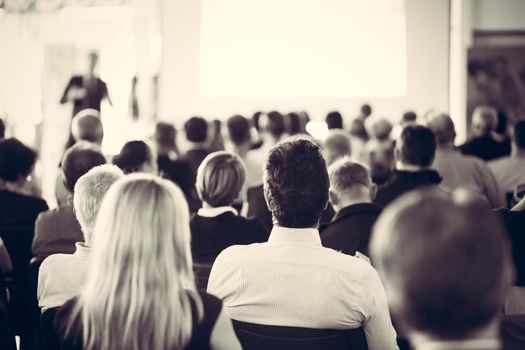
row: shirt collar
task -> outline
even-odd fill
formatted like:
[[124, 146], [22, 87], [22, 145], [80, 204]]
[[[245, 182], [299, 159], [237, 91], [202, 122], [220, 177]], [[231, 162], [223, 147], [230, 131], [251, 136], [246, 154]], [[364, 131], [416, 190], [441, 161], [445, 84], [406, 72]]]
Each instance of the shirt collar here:
[[237, 216], [238, 214], [237, 210], [234, 208], [230, 206], [219, 206], [221, 207], [209, 208], [200, 208], [198, 211], [198, 215], [203, 217], [207, 217], [209, 218], [218, 216], [225, 213], [230, 212]]
[[79, 258], [84, 259], [88, 257], [90, 253], [90, 247], [86, 246], [83, 242], [78, 242], [74, 245], [76, 246], [76, 250], [73, 255], [74, 255]]
[[310, 244], [317, 245], [321, 246], [321, 242], [318, 229], [314, 228], [293, 228], [278, 226], [274, 225], [269, 238], [268, 242], [275, 243], [285, 243], [306, 244]]
[[421, 344], [417, 346], [417, 350], [448, 350], [452, 349], [457, 350], [497, 350], [501, 348], [501, 342], [497, 339], [477, 339], [473, 340], [453, 341], [438, 341], [426, 342]]

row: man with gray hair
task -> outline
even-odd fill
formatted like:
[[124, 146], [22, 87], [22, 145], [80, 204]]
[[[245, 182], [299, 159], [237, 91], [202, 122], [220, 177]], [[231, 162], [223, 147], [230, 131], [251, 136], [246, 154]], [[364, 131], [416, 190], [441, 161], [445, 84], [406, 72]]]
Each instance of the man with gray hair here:
[[405, 195], [386, 208], [375, 225], [370, 245], [371, 257], [383, 281], [391, 312], [416, 350], [430, 349], [451, 350], [465, 349], [480, 350], [496, 350], [501, 348], [500, 339], [499, 314], [513, 277], [513, 271], [509, 242], [501, 223], [495, 215], [475, 201], [461, 201], [457, 198], [435, 189], [427, 189]]
[[457, 151], [454, 145], [456, 134], [454, 124], [449, 114], [441, 113], [430, 118], [427, 126], [434, 132], [437, 146], [434, 161], [432, 166], [440, 175], [443, 179], [440, 186], [446, 190], [451, 191], [461, 188], [470, 190], [482, 198], [486, 199], [492, 208], [496, 208], [504, 205], [504, 199], [495, 178], [493, 174], [484, 161], [476, 157], [464, 155]]
[[84, 238], [84, 242], [77, 242], [75, 254], [54, 254], [48, 257], [42, 264], [39, 272], [37, 296], [39, 301], [39, 306], [43, 310], [53, 307], [61, 306], [64, 302], [78, 294], [83, 285], [87, 266], [87, 260], [89, 256], [92, 239], [92, 234], [100, 206], [104, 196], [112, 184], [124, 176], [121, 170], [113, 165], [101, 165], [92, 169], [84, 175], [76, 182], [73, 201], [75, 214], [80, 224]]
[[494, 138], [495, 131], [498, 125], [498, 119], [497, 112], [494, 108], [487, 106], [477, 106], [473, 113], [471, 130], [472, 138], [460, 147], [463, 154], [475, 156], [487, 161], [501, 157], [510, 154], [510, 143], [500, 142]]
[[325, 159], [328, 166], [335, 162], [338, 159], [346, 156], [350, 156], [352, 151], [351, 140], [349, 135], [344, 131], [340, 129], [333, 129], [329, 131], [329, 132], [327, 137], [323, 143], [323, 155]]
[[330, 185], [329, 195], [330, 201], [337, 213], [331, 223], [321, 229], [321, 237], [322, 245], [353, 256], [358, 252], [368, 255], [368, 248], [369, 238], [374, 224], [382, 208], [372, 203], [376, 188], [372, 181], [369, 169], [361, 164], [345, 157], [332, 164], [328, 169]]

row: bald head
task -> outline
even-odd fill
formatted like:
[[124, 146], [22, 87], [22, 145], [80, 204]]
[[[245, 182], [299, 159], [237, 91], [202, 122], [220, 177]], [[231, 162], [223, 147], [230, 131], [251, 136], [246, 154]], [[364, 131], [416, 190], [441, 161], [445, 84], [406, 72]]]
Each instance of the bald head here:
[[86, 109], [77, 113], [73, 119], [71, 128], [72, 134], [76, 141], [86, 141], [95, 143], [101, 145], [103, 138], [103, 128], [99, 112], [93, 109]]
[[503, 302], [506, 291], [512, 280], [512, 265], [510, 257], [510, 246], [499, 220], [488, 210], [467, 201], [459, 201], [439, 190], [427, 190], [407, 194], [389, 205], [381, 215], [374, 228], [370, 247], [372, 260], [383, 280], [392, 312], [402, 323], [411, 338], [421, 335], [440, 340], [460, 340], [493, 325]]
[[442, 113], [431, 117], [427, 124], [428, 128], [429, 128], [434, 132], [436, 140], [437, 145], [442, 146], [446, 145], [453, 144], [456, 136], [455, 126], [451, 118], [448, 114]]
[[472, 120], [472, 131], [473, 135], [479, 137], [489, 135], [491, 132], [496, 130], [498, 122], [497, 112], [494, 108], [487, 106], [479, 106], [474, 109]]

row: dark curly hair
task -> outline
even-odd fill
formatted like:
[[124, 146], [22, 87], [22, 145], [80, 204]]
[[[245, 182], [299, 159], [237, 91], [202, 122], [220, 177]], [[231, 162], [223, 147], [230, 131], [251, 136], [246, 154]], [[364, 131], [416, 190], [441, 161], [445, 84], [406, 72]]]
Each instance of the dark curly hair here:
[[268, 207], [271, 212], [276, 223], [283, 227], [301, 228], [312, 227], [318, 224], [321, 213], [326, 207], [328, 200], [329, 180], [325, 161], [321, 153], [320, 147], [308, 139], [299, 138], [285, 141], [274, 146], [268, 154], [265, 166], [264, 183], [264, 192]]
[[37, 153], [32, 149], [22, 143], [22, 142], [15, 138], [9, 138], [0, 141], [0, 179], [10, 182], [16, 181], [21, 177], [26, 177], [31, 173], [37, 157]]

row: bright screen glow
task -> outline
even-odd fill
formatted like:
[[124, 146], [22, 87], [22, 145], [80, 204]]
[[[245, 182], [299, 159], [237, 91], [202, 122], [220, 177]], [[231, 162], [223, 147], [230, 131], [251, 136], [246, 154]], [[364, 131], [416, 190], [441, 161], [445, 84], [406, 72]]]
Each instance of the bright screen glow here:
[[404, 0], [201, 0], [201, 25], [199, 87], [201, 97], [329, 97], [394, 97], [406, 95], [406, 29]]

